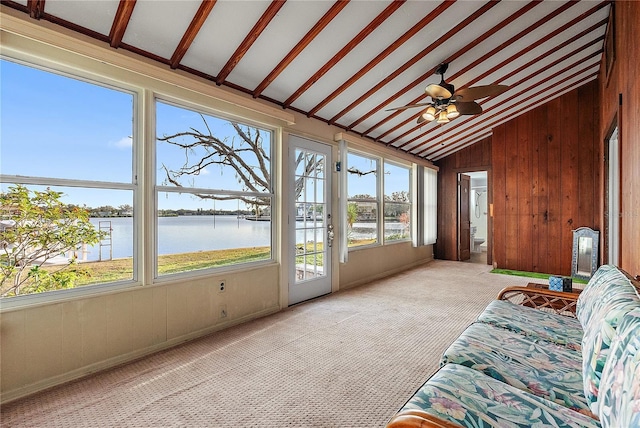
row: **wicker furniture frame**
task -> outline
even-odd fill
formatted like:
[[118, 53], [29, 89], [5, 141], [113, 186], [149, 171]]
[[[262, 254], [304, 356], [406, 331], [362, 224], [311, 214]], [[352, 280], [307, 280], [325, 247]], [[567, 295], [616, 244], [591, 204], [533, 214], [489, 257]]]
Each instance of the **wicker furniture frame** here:
[[576, 290], [570, 293], [549, 290], [541, 284], [535, 284], [531, 283], [525, 287], [519, 286], [507, 287], [500, 292], [497, 298], [499, 300], [506, 300], [513, 303], [559, 314], [568, 316], [575, 317], [576, 305], [581, 290]]

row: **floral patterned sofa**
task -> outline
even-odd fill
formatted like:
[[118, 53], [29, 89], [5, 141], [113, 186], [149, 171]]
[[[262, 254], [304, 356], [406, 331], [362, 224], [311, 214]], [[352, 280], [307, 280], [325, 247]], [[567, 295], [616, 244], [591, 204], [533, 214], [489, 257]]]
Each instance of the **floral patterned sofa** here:
[[[390, 421], [386, 428], [417, 427], [529, 427], [534, 426], [640, 428], [640, 283], [615, 266], [605, 265], [599, 268], [580, 295], [520, 287], [509, 287], [503, 291], [443, 354], [440, 368], [414, 395]], [[575, 306], [575, 315], [567, 310]]]

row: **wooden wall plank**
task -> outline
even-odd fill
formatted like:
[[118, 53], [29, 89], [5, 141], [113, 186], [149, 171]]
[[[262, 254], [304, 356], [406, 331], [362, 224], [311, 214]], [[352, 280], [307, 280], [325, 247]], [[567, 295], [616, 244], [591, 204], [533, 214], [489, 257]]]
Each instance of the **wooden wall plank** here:
[[506, 254], [505, 264], [512, 269], [518, 269], [518, 251], [519, 247], [518, 236], [518, 229], [520, 225], [518, 219], [518, 160], [517, 141], [518, 135], [517, 120], [505, 129], [505, 156], [506, 168], [505, 203], [505, 256]]
[[535, 184], [532, 174], [532, 167], [531, 163], [532, 155], [532, 144], [531, 139], [533, 135], [532, 124], [532, 114], [521, 115], [517, 120], [517, 175], [516, 179], [518, 191], [517, 207], [518, 225], [518, 260], [517, 262], [518, 270], [527, 271], [533, 271], [532, 252], [532, 230], [533, 226], [532, 209], [532, 189]]
[[506, 264], [506, 248], [504, 244], [506, 241], [506, 139], [504, 126], [499, 126], [493, 131], [491, 150], [492, 157], [493, 197], [493, 265], [498, 268], [505, 268]]
[[559, 257], [561, 246], [561, 193], [560, 184], [561, 168], [560, 139], [559, 130], [562, 125], [560, 120], [557, 117], [557, 111], [560, 106], [560, 101], [553, 101], [548, 105], [547, 118], [548, 129], [547, 160], [547, 176], [549, 185], [548, 210], [548, 238], [547, 257], [548, 263], [546, 267], [549, 273], [560, 274], [560, 262]]
[[[577, 165], [577, 175], [579, 190], [576, 194], [579, 196], [577, 214], [574, 219], [574, 227], [580, 227], [586, 224], [595, 224], [598, 211], [589, 207], [595, 207], [598, 199], [596, 191], [596, 186], [598, 174], [594, 174], [597, 169], [597, 164], [598, 130], [595, 126], [597, 122], [595, 112], [584, 109], [579, 109], [578, 124], [579, 141]], [[596, 103], [597, 89], [594, 85], [589, 85], [578, 90], [578, 101], [580, 104], [587, 103]]]
[[547, 194], [547, 136], [546, 132], [547, 124], [547, 114], [546, 105], [541, 108], [535, 109], [532, 113], [532, 178], [533, 182], [532, 195], [532, 271], [539, 271], [540, 266], [547, 266], [546, 248], [548, 244], [547, 234], [548, 230], [546, 219], [546, 212], [548, 207]]
[[[562, 217], [560, 225], [560, 272], [571, 272], [571, 258], [573, 243], [573, 230], [579, 226], [575, 219], [579, 214], [578, 179], [577, 154], [579, 150], [578, 145], [583, 146], [583, 142], [579, 141], [579, 108], [578, 89], [567, 94], [563, 99], [562, 107], [558, 110], [563, 126], [558, 130], [561, 137], [560, 147], [561, 157], [561, 213]], [[589, 223], [590, 228], [593, 223]]]

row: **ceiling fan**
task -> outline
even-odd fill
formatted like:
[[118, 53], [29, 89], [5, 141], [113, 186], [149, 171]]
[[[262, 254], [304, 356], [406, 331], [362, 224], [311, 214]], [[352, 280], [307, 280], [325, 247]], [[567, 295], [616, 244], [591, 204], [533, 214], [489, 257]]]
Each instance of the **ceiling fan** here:
[[444, 75], [448, 68], [449, 63], [442, 63], [437, 68], [435, 73], [441, 75], [441, 82], [437, 84], [429, 84], [425, 89], [426, 95], [430, 96], [432, 100], [429, 102], [414, 104], [388, 109], [388, 111], [393, 110], [403, 110], [411, 108], [427, 106], [418, 117], [417, 122], [419, 124], [423, 122], [437, 120], [438, 123], [446, 123], [455, 118], [461, 115], [474, 115], [482, 113], [483, 109], [475, 100], [491, 96], [496, 96], [506, 91], [509, 87], [505, 85], [486, 85], [464, 88], [457, 91], [453, 85], [445, 81]]

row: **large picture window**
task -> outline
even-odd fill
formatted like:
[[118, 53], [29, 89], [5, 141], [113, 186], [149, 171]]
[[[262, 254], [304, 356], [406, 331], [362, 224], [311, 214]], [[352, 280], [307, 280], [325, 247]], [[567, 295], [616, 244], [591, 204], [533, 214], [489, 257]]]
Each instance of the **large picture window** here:
[[385, 242], [411, 239], [411, 169], [406, 167], [385, 161], [384, 166], [384, 234]]
[[376, 158], [369, 157], [349, 151], [347, 160], [348, 166], [347, 176], [348, 184], [347, 225], [348, 247], [355, 247], [379, 243], [378, 224], [380, 208], [378, 178], [380, 174], [380, 161]]
[[156, 104], [157, 270], [158, 276], [272, 259], [272, 218], [273, 202], [272, 179], [272, 131], [212, 116], [206, 113], [159, 100]]
[[134, 280], [135, 207], [134, 134], [134, 94], [95, 83], [79, 80], [5, 60], [0, 60], [2, 78], [1, 98], [0, 215], [0, 294], [4, 298], [97, 284]]

